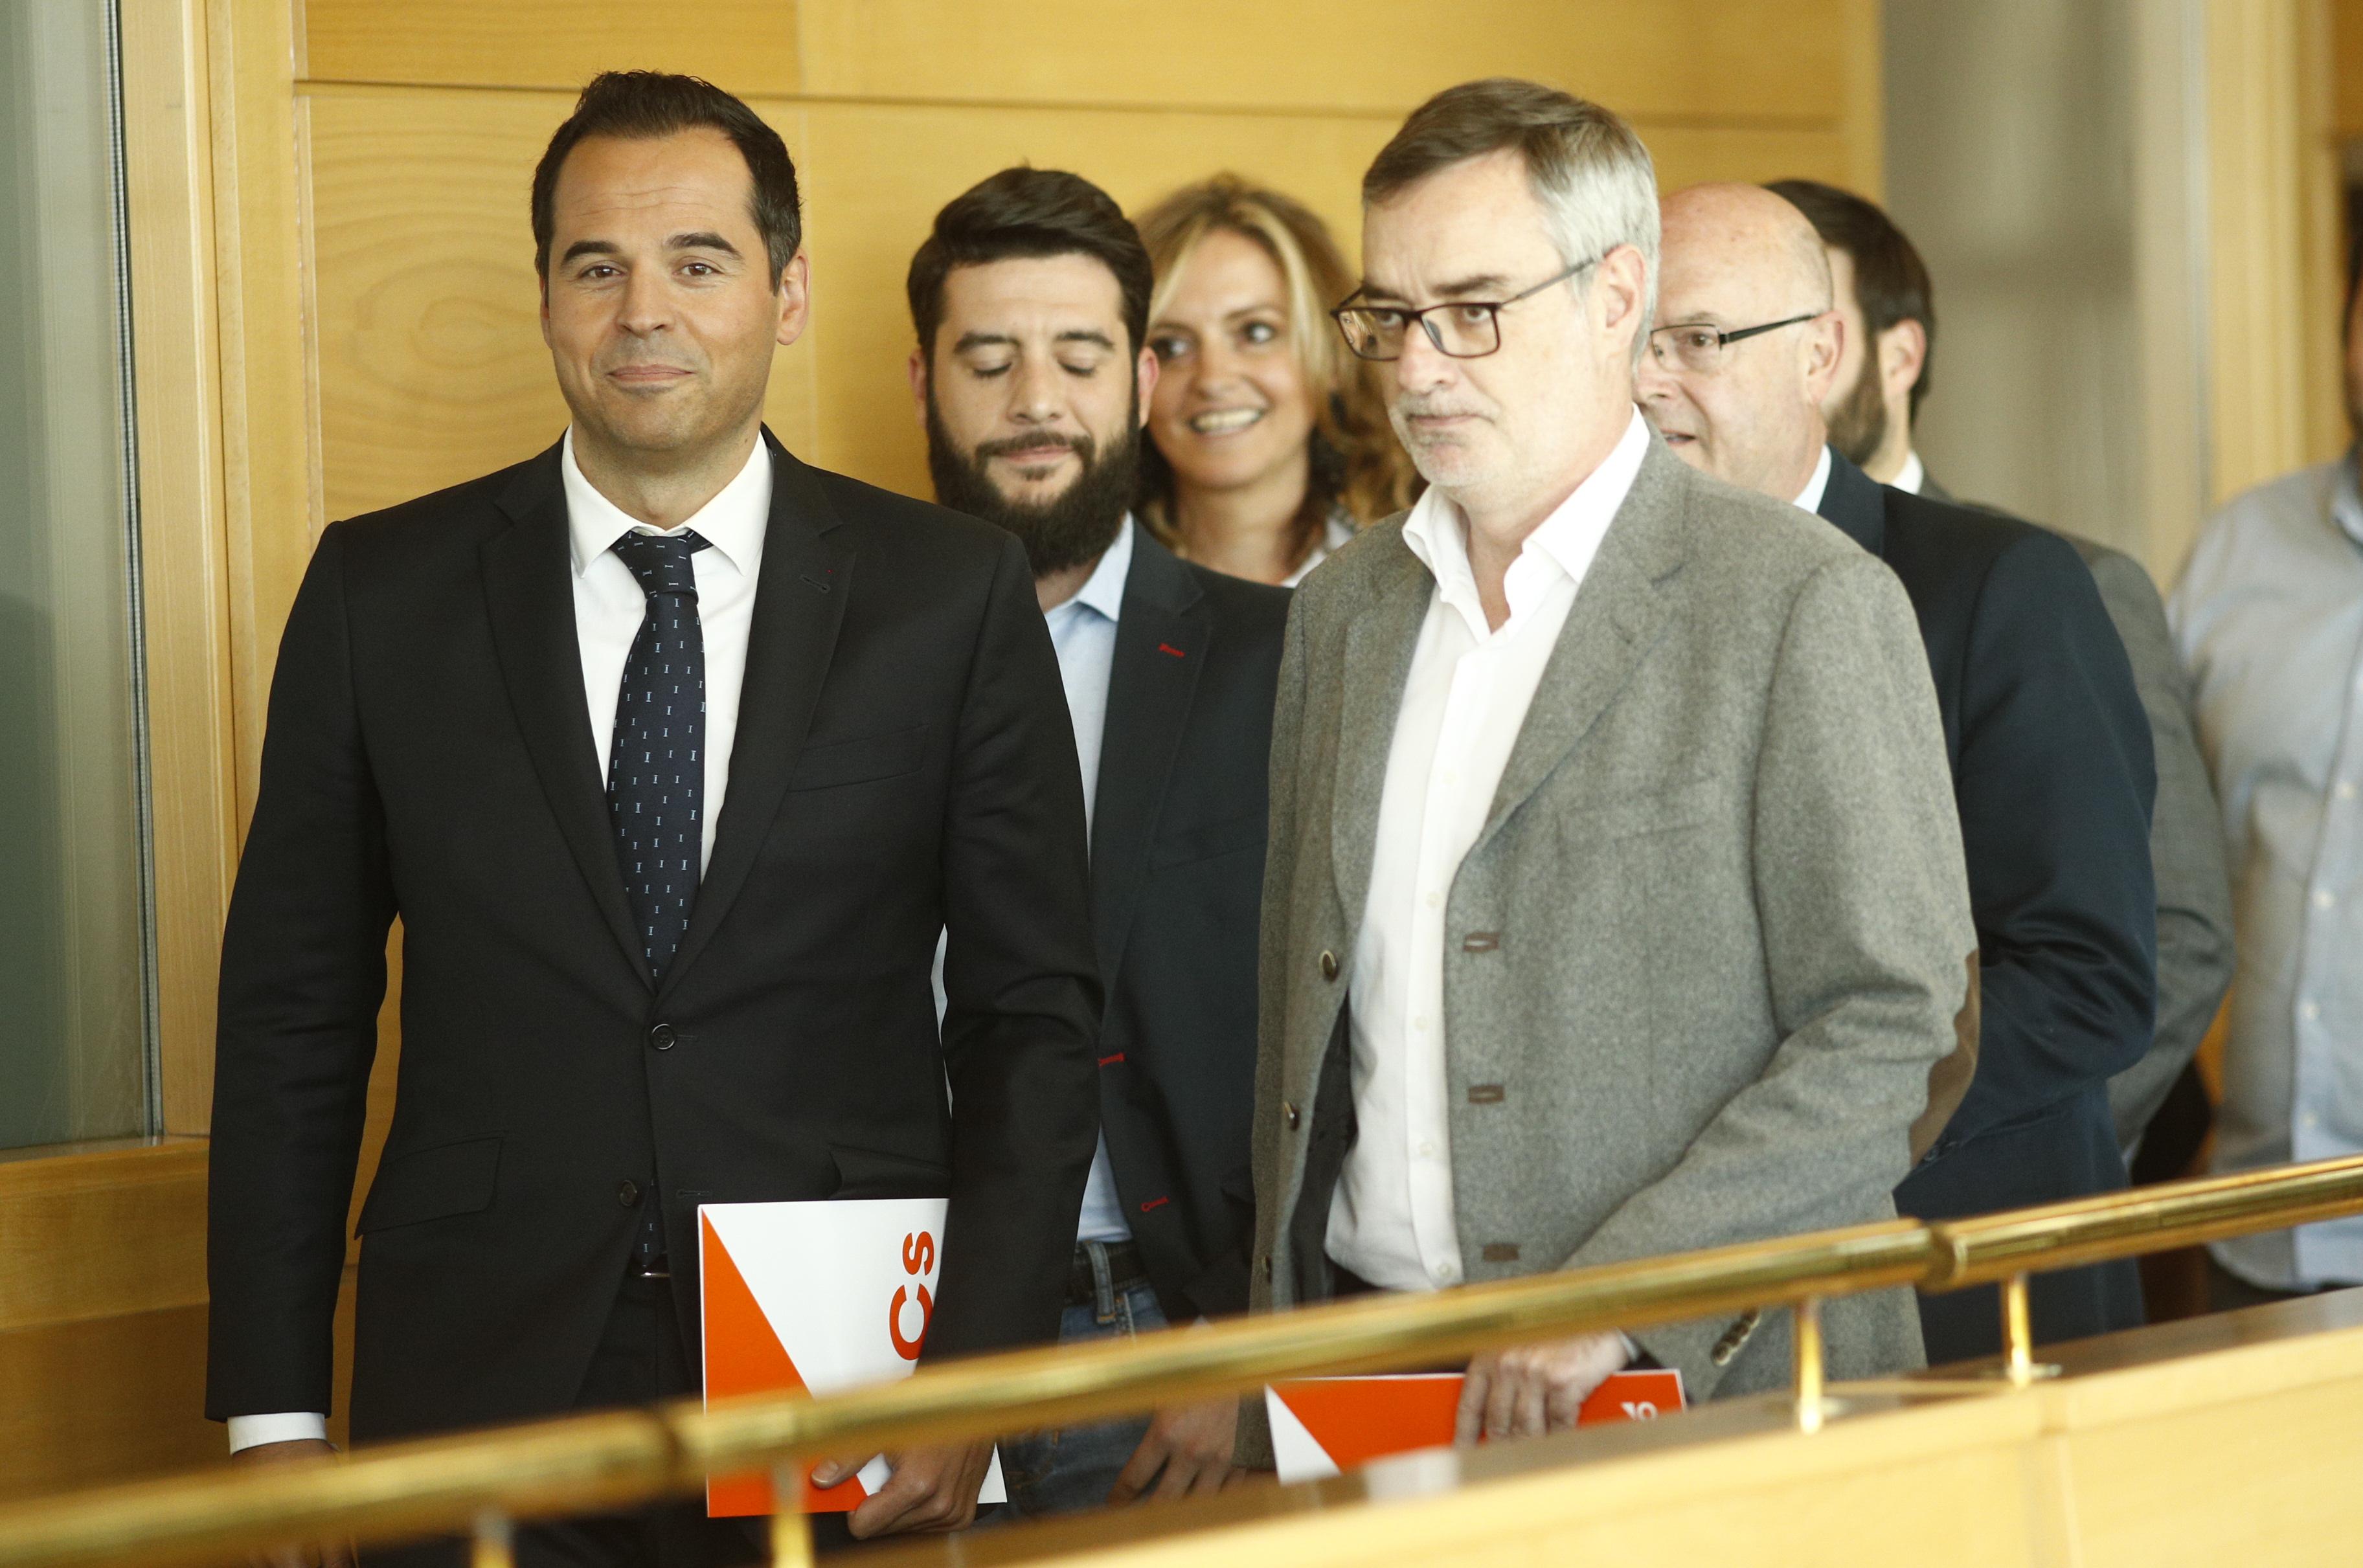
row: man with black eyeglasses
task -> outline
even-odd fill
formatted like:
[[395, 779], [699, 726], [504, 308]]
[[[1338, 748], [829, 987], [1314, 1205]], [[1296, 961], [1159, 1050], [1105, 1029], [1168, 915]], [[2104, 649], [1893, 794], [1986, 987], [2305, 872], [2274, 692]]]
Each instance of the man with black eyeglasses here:
[[[1676, 194], [1663, 207], [1664, 282], [1638, 384], [1643, 407], [1676, 454], [1703, 471], [1816, 513], [1895, 571], [1916, 611], [1941, 709], [1980, 950], [1981, 1027], [1975, 1079], [1941, 1136], [1894, 1194], [1899, 1211], [1923, 1219], [1953, 1219], [2112, 1190], [2127, 1183], [2107, 1095], [2110, 1077], [2143, 1057], [2150, 1041], [2156, 979], [2155, 898], [2148, 831], [2155, 785], [2151, 735], [2127, 657], [2089, 571], [2067, 541], [2028, 524], [1880, 486], [1830, 447], [1822, 410], [1844, 347], [1826, 253], [1811, 222], [1783, 197], [1752, 185], [1703, 185]], [[2032, 1283], [2033, 1326], [2038, 1342], [2077, 1338], [2141, 1322], [2139, 1276], [2130, 1261], [2039, 1275]], [[1923, 1297], [1920, 1316], [1932, 1364], [1995, 1353], [2002, 1338], [1994, 1289]]]
[[[1364, 284], [1336, 314], [1353, 352], [1383, 364], [1392, 422], [1431, 488], [1413, 510], [1363, 532], [1304, 582], [1292, 609], [1274, 722], [1255, 1141], [1257, 1307], [1273, 1309], [1369, 1290], [1419, 1291], [1892, 1218], [1892, 1189], [1960, 1089], [1973, 941], [1937, 713], [1907, 602], [1889, 572], [1795, 510], [1702, 477], [1674, 458], [1635, 413], [1633, 372], [1651, 315], [1659, 219], [1649, 154], [1616, 116], [1548, 87], [1502, 79], [1452, 88], [1416, 110], [1365, 175]], [[1680, 1369], [1692, 1400], [1779, 1386], [1790, 1375], [1791, 1318], [1780, 1309], [1524, 1345], [1471, 1362], [1459, 1415], [1463, 1441], [1563, 1428], [1604, 1378], [1637, 1360]], [[1831, 1302], [1824, 1324], [1835, 1375], [1860, 1376], [1920, 1365], [1923, 1347], [1908, 1291]], [[1265, 1441], [1252, 1409], [1241, 1453]]]

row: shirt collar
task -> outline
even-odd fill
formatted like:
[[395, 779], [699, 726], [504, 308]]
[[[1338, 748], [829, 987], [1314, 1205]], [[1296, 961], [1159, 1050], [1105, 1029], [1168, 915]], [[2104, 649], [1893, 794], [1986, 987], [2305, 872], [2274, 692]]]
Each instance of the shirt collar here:
[[1905, 462], [1892, 484], [1892, 488], [1915, 495], [1922, 493], [1926, 478], [1925, 464], [1915, 448], [1908, 448]]
[[1832, 449], [1825, 442], [1821, 447], [1815, 467], [1803, 490], [1795, 500], [1794, 504], [1806, 512], [1817, 513], [1832, 471]]
[[574, 458], [571, 425], [561, 443], [561, 478], [567, 504], [572, 569], [578, 578], [625, 534], [635, 531], [668, 536], [693, 528], [738, 570], [751, 577], [759, 566], [770, 512], [772, 475], [768, 443], [760, 437], [742, 469], [693, 516], [673, 529], [660, 530], [639, 522], [615, 505], [586, 479]]
[[[1636, 406], [1625, 431], [1611, 452], [1528, 536], [1503, 583], [1514, 621], [1548, 583], [1536, 581], [1536, 574], [1547, 563], [1581, 580], [1632, 486], [1650, 443], [1649, 430]], [[1403, 524], [1403, 542], [1437, 580], [1439, 595], [1467, 616], [1481, 637], [1489, 634], [1467, 553], [1465, 517], [1437, 486], [1427, 488]]]
[[1051, 614], [1076, 605], [1093, 611], [1113, 624], [1119, 620], [1124, 592], [1134, 551], [1133, 520], [1127, 513], [1120, 525], [1115, 539], [1103, 554], [1090, 577], [1073, 597], [1051, 609]]

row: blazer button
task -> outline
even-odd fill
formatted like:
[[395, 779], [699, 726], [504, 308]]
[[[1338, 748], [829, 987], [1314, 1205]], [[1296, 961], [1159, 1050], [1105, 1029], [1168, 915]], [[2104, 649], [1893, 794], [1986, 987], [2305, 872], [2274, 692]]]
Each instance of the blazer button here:
[[630, 1209], [637, 1206], [641, 1197], [641, 1190], [636, 1183], [628, 1179], [620, 1181], [616, 1188], [616, 1198], [620, 1207]]
[[660, 1023], [650, 1029], [648, 1038], [649, 1045], [660, 1052], [671, 1050], [677, 1043], [678, 1037], [675, 1028], [668, 1023]]
[[1283, 1102], [1283, 1112], [1285, 1123], [1289, 1130], [1293, 1131], [1299, 1127], [1301, 1121], [1300, 1110], [1291, 1102]]
[[1326, 950], [1321, 953], [1318, 961], [1320, 972], [1325, 981], [1335, 981], [1339, 971], [1339, 962], [1334, 952]]

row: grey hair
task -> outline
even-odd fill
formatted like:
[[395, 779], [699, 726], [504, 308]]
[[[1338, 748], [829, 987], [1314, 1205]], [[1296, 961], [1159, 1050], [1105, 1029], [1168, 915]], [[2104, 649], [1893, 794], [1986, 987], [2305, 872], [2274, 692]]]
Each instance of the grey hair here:
[[1546, 230], [1567, 267], [1596, 260], [1619, 246], [1632, 246], [1645, 260], [1643, 297], [1632, 352], [1636, 370], [1654, 318], [1660, 248], [1659, 204], [1653, 162], [1646, 147], [1623, 117], [1599, 105], [1536, 83], [1498, 77], [1462, 83], [1437, 94], [1414, 110], [1374, 160], [1361, 183], [1364, 204], [1382, 204], [1412, 184], [1445, 168], [1510, 147], [1519, 150], [1545, 215]]

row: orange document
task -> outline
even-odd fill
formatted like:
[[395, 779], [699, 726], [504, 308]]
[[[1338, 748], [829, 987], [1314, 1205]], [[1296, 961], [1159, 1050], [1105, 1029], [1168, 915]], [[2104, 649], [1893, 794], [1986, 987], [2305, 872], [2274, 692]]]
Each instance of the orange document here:
[[[1419, 1374], [1293, 1380], [1268, 1385], [1266, 1397], [1276, 1462], [1281, 1481], [1309, 1480], [1337, 1474], [1378, 1458], [1452, 1445], [1462, 1374]], [[1613, 1374], [1580, 1408], [1577, 1425], [1585, 1426], [1632, 1419], [1651, 1419], [1686, 1408], [1680, 1372], [1650, 1368]]]
[[[946, 1203], [939, 1198], [700, 1206], [699, 1215], [704, 1392], [707, 1403], [738, 1395], [799, 1389], [820, 1395], [906, 1376], [915, 1369], [932, 1317]], [[709, 1516], [767, 1515], [774, 1510], [769, 1476], [708, 1477]], [[872, 1458], [858, 1475], [825, 1490], [805, 1485], [803, 1512], [849, 1512], [883, 1484], [890, 1472], [882, 1458]], [[1005, 1495], [997, 1451], [980, 1493], [980, 1503], [1003, 1502]]]

